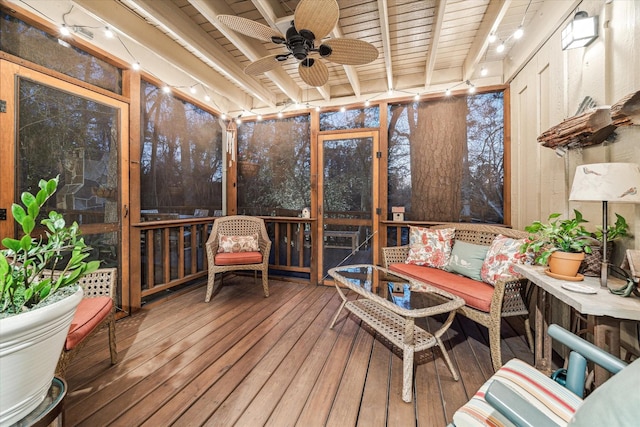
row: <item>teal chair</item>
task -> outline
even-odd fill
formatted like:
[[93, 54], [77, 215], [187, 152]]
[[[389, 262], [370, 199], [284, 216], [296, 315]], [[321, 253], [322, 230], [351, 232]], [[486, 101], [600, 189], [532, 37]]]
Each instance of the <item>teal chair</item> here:
[[[526, 363], [516, 359], [510, 360], [489, 379], [467, 403], [454, 413], [452, 427], [473, 426], [635, 426], [640, 425], [640, 358], [629, 365], [579, 337], [556, 325], [552, 325], [547, 329], [550, 336], [571, 349], [568, 368], [561, 381], [551, 379]], [[615, 375], [583, 400], [587, 360], [597, 364]]]

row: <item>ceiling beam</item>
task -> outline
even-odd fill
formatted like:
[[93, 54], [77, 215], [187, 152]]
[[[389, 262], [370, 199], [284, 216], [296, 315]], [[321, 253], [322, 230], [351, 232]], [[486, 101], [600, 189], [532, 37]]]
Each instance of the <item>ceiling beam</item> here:
[[[250, 60], [254, 61], [270, 54], [260, 41], [252, 39], [233, 31], [219, 22], [216, 15], [225, 14], [235, 15], [234, 11], [224, 2], [213, 2], [206, 0], [188, 0], [190, 4], [194, 7], [213, 25], [243, 54]], [[276, 67], [275, 69], [264, 74], [268, 77], [293, 101], [301, 102], [301, 89], [282, 67]]]
[[189, 48], [196, 52], [219, 72], [237, 84], [243, 89], [271, 107], [275, 107], [276, 103], [275, 95], [266, 89], [255, 79], [246, 75], [233, 57], [218, 43], [199, 27], [193, 24], [192, 20], [179, 8], [172, 3], [149, 0], [124, 0], [128, 3], [135, 6], [137, 10], [143, 11], [148, 19], [156, 22], [170, 32]]
[[468, 53], [463, 65], [463, 81], [470, 79], [476, 67], [481, 60], [489, 44], [488, 38], [491, 33], [496, 32], [506, 13], [511, 4], [512, 0], [503, 0], [501, 1], [491, 1], [488, 6], [483, 19]]
[[441, 30], [443, 24], [446, 5], [446, 0], [438, 0], [436, 4], [434, 15], [436, 16], [432, 27], [431, 44], [426, 64], [425, 77], [425, 90], [430, 86], [433, 73], [435, 66]]
[[189, 52], [186, 52], [182, 46], [156, 28], [149, 25], [138, 15], [118, 2], [95, 0], [74, 0], [74, 4], [100, 21], [104, 22], [149, 51], [162, 60], [170, 64], [192, 78], [198, 80], [229, 101], [244, 108], [250, 108], [251, 99], [240, 89], [230, 84], [228, 80], [218, 73], [212, 71], [211, 67]]
[[383, 51], [388, 89], [389, 90], [393, 89], [393, 73], [392, 68], [391, 47], [389, 26], [388, 17], [388, 7], [387, 0], [378, 0], [378, 9], [380, 24], [380, 28], [382, 37]]

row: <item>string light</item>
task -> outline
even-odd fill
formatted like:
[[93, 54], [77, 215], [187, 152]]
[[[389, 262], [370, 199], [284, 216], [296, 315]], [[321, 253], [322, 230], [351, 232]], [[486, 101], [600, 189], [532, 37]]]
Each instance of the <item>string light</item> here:
[[503, 52], [505, 49], [505, 47], [504, 42], [502, 42], [497, 46], [496, 51], [499, 53]]
[[519, 39], [523, 36], [524, 32], [522, 26], [519, 26], [516, 30], [513, 35], [514, 39]]
[[208, 102], [211, 101], [211, 98], [207, 93], [204, 98], [206, 99], [204, 100]]
[[480, 72], [481, 76], [486, 76], [488, 73], [488, 69], [483, 66], [482, 65]]
[[469, 85], [468, 92], [468, 93], [472, 94], [476, 92], [476, 87], [469, 81], [471, 80], [468, 80], [457, 83], [456, 85], [446, 89], [445, 94], [447, 96], [451, 96], [452, 92], [452, 88], [453, 89], [465, 83], [468, 87]]
[[114, 34], [112, 30], [108, 27], [106, 27], [104, 33], [105, 37], [109, 39], [114, 38]]
[[488, 39], [489, 43], [494, 43], [497, 39], [497, 38], [496, 34], [492, 32], [489, 36]]
[[320, 107], [318, 106], [316, 106], [315, 109], [316, 112], [320, 112]]
[[258, 122], [259, 121], [262, 121], [262, 115], [258, 114], [256, 118]]
[[168, 85], [164, 85], [166, 86], [163, 86], [162, 91], [167, 94], [170, 93], [171, 93], [171, 89]]
[[279, 118], [282, 118], [283, 117], [283, 113], [284, 112], [280, 111], [277, 113], [277, 117]]
[[421, 100], [420, 99], [420, 94], [418, 93], [414, 96], [414, 100], [417, 101]]
[[71, 33], [68, 27], [64, 24], [62, 24], [59, 29], [60, 34], [63, 36], [69, 36]]
[[370, 105], [370, 100], [366, 100], [364, 104], [365, 107], [369, 107]]
[[346, 113], [346, 108], [347, 107], [343, 106], [340, 108], [340, 112], [344, 113], [345, 111]]
[[132, 63], [132, 69], [136, 71], [140, 70], [141, 67], [139, 62], [137, 61], [136, 61]]
[[220, 117], [222, 120], [226, 120], [227, 116], [225, 113], [222, 113]]
[[194, 85], [190, 87], [189, 90], [191, 94], [195, 94], [197, 91], [195, 87], [195, 85]]

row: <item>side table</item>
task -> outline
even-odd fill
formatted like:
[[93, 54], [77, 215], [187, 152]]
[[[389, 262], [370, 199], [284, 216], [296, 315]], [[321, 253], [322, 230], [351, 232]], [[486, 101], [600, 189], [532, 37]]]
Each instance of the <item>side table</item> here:
[[67, 385], [65, 379], [54, 377], [51, 385], [43, 402], [30, 413], [22, 419], [11, 426], [14, 427], [43, 427], [50, 426], [53, 422], [57, 420], [56, 426], [64, 426], [64, 412], [63, 414], [64, 401], [67, 391]]
[[[629, 297], [623, 297], [612, 294], [605, 288], [600, 287], [599, 278], [593, 277], [587, 277], [579, 283], [592, 287], [595, 293], [590, 294], [575, 292], [564, 288], [563, 284], [575, 283], [556, 279], [546, 275], [542, 266], [515, 265], [514, 268], [539, 288], [535, 314], [535, 347], [534, 356], [536, 369], [549, 373], [551, 369], [551, 339], [546, 332], [551, 316], [551, 307], [549, 294], [573, 308], [580, 313], [593, 319], [594, 329], [594, 344], [600, 348], [604, 349], [616, 357], [620, 357], [620, 320], [631, 320], [640, 321], [640, 299], [633, 296]], [[608, 371], [595, 365], [595, 385], [598, 386], [609, 378]]]

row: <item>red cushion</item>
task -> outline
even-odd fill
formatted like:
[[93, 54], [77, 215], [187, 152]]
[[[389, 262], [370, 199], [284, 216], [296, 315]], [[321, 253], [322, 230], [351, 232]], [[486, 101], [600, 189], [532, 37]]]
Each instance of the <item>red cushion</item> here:
[[65, 344], [65, 350], [71, 350], [86, 337], [108, 316], [112, 309], [113, 301], [110, 297], [104, 296], [91, 298], [83, 298], [78, 306], [73, 318]]
[[478, 281], [436, 268], [400, 263], [389, 265], [389, 270], [398, 272], [410, 277], [433, 285], [441, 289], [458, 296], [465, 300], [466, 305], [485, 312], [489, 312], [494, 290], [494, 287], [486, 283]]
[[236, 253], [219, 253], [215, 255], [214, 261], [215, 265], [233, 265], [254, 264], [258, 264], [262, 262], [262, 254], [259, 252], [238, 252]]

